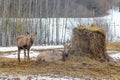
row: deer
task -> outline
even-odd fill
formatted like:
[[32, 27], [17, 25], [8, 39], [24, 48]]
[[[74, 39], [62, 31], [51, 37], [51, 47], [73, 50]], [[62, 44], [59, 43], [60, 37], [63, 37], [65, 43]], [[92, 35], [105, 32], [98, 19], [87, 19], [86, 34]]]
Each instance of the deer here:
[[36, 63], [46, 62], [50, 62], [57, 61], [61, 60], [62, 58], [63, 51], [57, 50], [58, 49], [53, 49], [49, 51], [41, 52], [36, 58]]
[[72, 48], [72, 43], [67, 43], [62, 46], [64, 46], [63, 57], [63, 61], [65, 61], [68, 56], [69, 55]]
[[27, 34], [27, 36], [23, 35], [19, 35], [16, 37], [18, 50], [18, 61], [21, 62], [20, 57], [20, 51], [23, 50], [24, 50], [24, 60], [26, 60], [26, 49], [27, 51], [27, 61], [31, 62], [30, 61], [29, 54], [31, 46], [32, 46], [34, 42], [35, 36], [37, 33], [36, 31], [36, 33], [30, 32], [26, 32]]

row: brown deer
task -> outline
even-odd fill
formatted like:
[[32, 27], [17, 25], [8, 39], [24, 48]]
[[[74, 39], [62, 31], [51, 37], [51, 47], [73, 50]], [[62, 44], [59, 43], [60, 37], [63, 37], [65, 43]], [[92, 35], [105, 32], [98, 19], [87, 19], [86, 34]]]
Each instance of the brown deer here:
[[35, 38], [35, 34], [36, 36], [37, 32], [36, 33], [30, 32], [32, 33], [27, 32], [26, 31], [27, 35], [28, 36], [20, 35], [16, 37], [18, 50], [18, 60], [20, 63], [20, 52], [22, 48], [24, 51], [24, 60], [26, 60], [26, 49], [27, 51], [27, 61], [31, 62], [30, 61], [29, 54], [30, 49], [33, 44]]

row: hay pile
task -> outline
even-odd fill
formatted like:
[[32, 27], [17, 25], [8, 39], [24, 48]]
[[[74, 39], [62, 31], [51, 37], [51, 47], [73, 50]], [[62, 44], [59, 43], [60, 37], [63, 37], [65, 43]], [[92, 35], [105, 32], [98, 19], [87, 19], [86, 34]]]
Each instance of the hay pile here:
[[96, 24], [91, 24], [93, 25], [87, 26], [79, 25], [79, 26], [73, 29], [73, 34], [72, 43], [72, 47], [74, 51], [75, 54], [86, 55], [87, 55], [93, 58], [97, 59], [106, 58], [106, 53], [105, 55], [106, 50], [105, 39], [106, 35], [105, 37], [105, 33], [103, 29], [98, 27]]

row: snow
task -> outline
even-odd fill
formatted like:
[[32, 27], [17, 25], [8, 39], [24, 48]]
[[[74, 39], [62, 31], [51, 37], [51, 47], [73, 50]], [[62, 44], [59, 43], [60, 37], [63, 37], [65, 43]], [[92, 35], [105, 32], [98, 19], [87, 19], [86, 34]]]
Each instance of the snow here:
[[[50, 45], [46, 46], [32, 46], [30, 52], [30, 58], [35, 59], [33, 58], [37, 57], [38, 54], [40, 54], [39, 50], [43, 50], [54, 49], [62, 49], [63, 47], [63, 45], [55, 45], [57, 46], [53, 45]], [[17, 47], [0, 47], [0, 52], [4, 52], [2, 53], [6, 52], [7, 53], [8, 51], [9, 54], [5, 54], [0, 56], [2, 57], [13, 58], [17, 58]], [[24, 52], [22, 49], [20, 56], [22, 58], [24, 58]], [[10, 51], [11, 53], [9, 53]]]
[[[31, 78], [31, 80], [79, 80], [90, 79], [90, 77], [87, 78], [86, 76], [80, 78], [76, 78], [68, 76], [62, 77], [56, 76], [58, 77], [54, 76], [56, 77], [46, 76], [36, 75], [32, 75], [18, 74], [7, 74], [9, 75], [1, 76], [0, 75], [0, 80], [6, 80], [11, 79], [12, 80], [16, 78], [20, 78], [20, 80], [28, 80], [28, 78]], [[38, 54], [40, 54], [39, 50], [43, 49], [47, 50], [48, 49], [52, 49], [63, 48], [63, 45], [58, 45], [56, 46], [50, 45], [48, 46], [33, 46], [31, 49], [30, 54], [30, 58], [35, 60], [35, 56], [36, 58]], [[0, 51], [8, 52], [9, 51], [16, 51], [17, 49], [17, 47], [0, 47]], [[108, 53], [115, 53], [113, 54], [109, 54], [114, 60], [119, 59], [120, 59], [120, 52], [114, 51], [115, 52], [111, 51], [112, 52], [109, 51]], [[0, 57], [16, 58], [17, 58], [17, 52], [11, 52], [11, 53], [3, 55], [0, 55]], [[24, 53], [22, 50], [20, 55], [22, 59], [23, 57], [24, 59]], [[35, 51], [36, 50], [38, 51]]]
[[15, 51], [17, 50], [17, 47], [0, 47], [0, 52], [4, 52]]
[[[63, 49], [64, 48], [63, 45], [49, 45], [45, 46], [32, 46], [30, 52], [30, 58], [35, 59], [35, 56], [36, 58], [39, 53], [40, 55], [40, 52], [38, 51], [43, 50], [56, 49]], [[5, 54], [0, 56], [2, 57], [15, 58], [17, 58], [17, 47], [0, 47], [0, 52], [4, 52], [2, 53], [6, 52], [7, 53], [8, 51], [9, 54]], [[107, 53], [111, 53], [108, 55], [111, 56], [114, 60], [119, 59], [120, 59], [120, 52], [116, 51], [107, 51]], [[20, 55], [22, 59], [23, 57], [24, 59], [24, 51], [22, 50]], [[12, 53], [10, 53], [10, 52], [11, 52]]]
[[64, 48], [63, 45], [48, 45], [46, 46], [34, 46], [30, 49], [34, 50], [47, 49], [55, 49], [60, 48]]
[[13, 80], [17, 80], [15, 79], [20, 80], [18, 79], [23, 80], [79, 80], [83, 78], [74, 78], [69, 76], [61, 77], [57, 76], [53, 77], [47, 76], [36, 75], [32, 75], [18, 74], [7, 74], [7, 75], [0, 77], [0, 80], [9, 80], [7, 79]]
[[[17, 52], [12, 52], [14, 53], [1, 55], [1, 57], [14, 58], [18, 58]], [[40, 55], [40, 53], [36, 51], [37, 52], [33, 51], [30, 51], [30, 58], [35, 60], [35, 58], [36, 58], [39, 53]], [[24, 51], [21, 51], [20, 58], [24, 58]]]
[[120, 15], [120, 12], [117, 10], [109, 10], [109, 14], [111, 14], [107, 16], [107, 18], [109, 21], [110, 27], [112, 31], [111, 33], [113, 34], [113, 41], [119, 41], [120, 39], [120, 32], [119, 34], [120, 28], [120, 17], [119, 19]]
[[[49, 41], [53, 41], [53, 44], [55, 44], [57, 40], [55, 39], [57, 38], [59, 41], [64, 43], [64, 41], [70, 40], [72, 35], [72, 29], [78, 25], [80, 24], [83, 25], [89, 25], [96, 22], [99, 22], [100, 25], [103, 24], [103, 27], [107, 26], [106, 24], [108, 24], [108, 27], [110, 29], [109, 34], [111, 34], [114, 36], [109, 36], [107, 37], [112, 37], [112, 41], [119, 41], [120, 39], [120, 32], [119, 34], [120, 28], [120, 13], [118, 9], [112, 9], [108, 11], [108, 15], [102, 17], [86, 18], [10, 18], [11, 22], [19, 22], [19, 20], [22, 24], [23, 22], [23, 27], [26, 27], [26, 21], [27, 23], [31, 22], [30, 23], [29, 25], [33, 27], [30, 28], [34, 31], [36, 31], [36, 27], [37, 29], [37, 33], [38, 33], [36, 37], [39, 42], [39, 39], [41, 39], [41, 41], [44, 41], [45, 39], [44, 35], [46, 34], [46, 37], [49, 36]], [[43, 29], [42, 31], [42, 35], [41, 33], [40, 25], [41, 25]], [[47, 33], [45, 32], [46, 30], [43, 30], [46, 28], [47, 29]], [[0, 17], [0, 22], [2, 22], [2, 20]], [[40, 38], [40, 33], [42, 36], [41, 37], [43, 38]], [[4, 37], [4, 32], [2, 34]], [[59, 38], [56, 37], [58, 37], [59, 35]], [[60, 33], [57, 33], [58, 32]]]
[[[20, 80], [28, 80], [28, 78], [32, 78], [29, 80], [37, 80], [35, 79], [42, 80], [80, 80], [80, 78], [74, 78], [69, 76], [61, 77], [57, 76], [57, 77], [44, 76], [38, 75], [26, 75], [22, 74], [24, 75], [20, 74], [7, 74], [9, 75], [1, 76], [0, 75], [0, 80], [1, 80], [5, 79], [3, 80], [11, 79], [20, 78]], [[34, 51], [37, 50], [41, 50], [46, 49], [44, 50], [51, 49], [56, 49], [61, 48], [59, 49], [63, 48], [63, 45], [59, 45], [55, 46], [53, 45], [49, 45], [47, 46], [33, 46], [31, 49], [30, 53], [30, 57], [31, 59], [35, 59], [35, 56], [36, 58], [39, 53], [40, 55], [40, 52], [38, 51]], [[15, 58], [17, 58], [17, 53], [16, 49], [17, 51], [17, 47], [0, 47], [0, 52], [8, 52], [8, 54], [0, 55], [0, 57]], [[23, 58], [24, 58], [24, 51], [21, 51], [20, 57]], [[16, 51], [16, 52], [12, 52], [12, 51]], [[9, 53], [10, 52], [12, 53]]]
[[[104, 24], [102, 26], [106, 27], [104, 26], [108, 25], [108, 29], [111, 30], [107, 33], [113, 35], [111, 36], [107, 36], [109, 37], [113, 40], [111, 41], [120, 41], [120, 13], [118, 8], [113, 8], [115, 9], [111, 9], [108, 11], [108, 15], [101, 17], [87, 18], [79, 18], [69, 19], [68, 17], [68, 22], [71, 22], [72, 25], [75, 26], [79, 25], [77, 24], [85, 25], [89, 25], [96, 22], [99, 22], [99, 24]], [[69, 24], [71, 24], [69, 23], [67, 23]]]
[[[72, 19], [74, 18], [70, 19], [72, 18], [67, 18], [67, 26], [68, 26], [67, 28], [66, 39], [70, 39], [71, 33], [72, 35], [71, 30], [71, 28], [74, 28], [71, 26], [76, 26], [81, 23], [82, 24], [88, 25], [89, 24], [93, 23], [95, 20], [104, 19], [105, 23], [108, 23], [109, 24], [109, 28], [113, 31], [109, 32], [114, 35], [112, 37], [114, 38], [111, 40], [115, 41], [119, 41], [120, 39], [120, 31], [119, 33], [120, 29], [120, 12], [117, 10], [110, 10], [108, 11], [109, 15], [101, 17], [91, 18], [76, 18]], [[32, 59], [36, 57], [37, 57], [38, 54], [40, 54], [39, 50], [43, 50], [44, 48], [44, 50], [51, 49], [64, 48], [63, 45], [47, 45], [45, 46], [32, 46], [30, 52], [30, 58], [32, 58]], [[0, 55], [0, 57], [16, 58], [17, 58], [17, 47], [0, 47], [0, 52], [8, 52], [9, 54]], [[77, 78], [68, 77], [66, 78], [67, 77], [58, 78], [54, 78], [47, 76], [49, 77], [45, 76], [46, 77], [42, 76], [38, 76], [37, 79], [41, 79], [54, 80], [71, 80], [75, 79], [76, 80], [80, 80]], [[112, 51], [107, 53], [112, 53], [108, 55], [111, 56], [114, 60], [119, 59], [120, 59], [120, 52], [114, 51]], [[60, 34], [63, 32], [63, 33], [66, 31], [62, 31], [62, 28], [66, 26], [60, 25], [64, 23], [62, 22], [65, 22], [65, 19], [63, 18], [61, 18], [57, 21], [61, 22], [59, 24], [59, 26], [64, 26], [62, 27], [61, 27], [59, 35]], [[22, 50], [20, 55], [22, 59], [23, 57], [24, 59], [24, 53]], [[60, 38], [61, 40], [63, 37], [63, 35], [61, 35]], [[23, 76], [21, 77], [25, 79], [26, 77], [27, 76]], [[51, 27], [53, 23], [51, 21], [50, 25], [51, 23]], [[45, 22], [47, 21], [43, 19], [44, 23]], [[54, 27], [56, 24], [57, 23], [54, 23]], [[56, 29], [53, 30], [56, 31]], [[54, 34], [56, 33], [55, 31]], [[54, 36], [56, 36], [55, 34]], [[11, 77], [10, 75], [9, 77]]]
[[120, 58], [120, 52], [118, 51], [110, 51], [107, 53], [111, 53], [108, 55], [113, 58], [115, 60], [119, 60]]
[[[32, 45], [31, 50], [39, 50], [46, 49], [50, 49], [63, 48], [63, 45], [48, 45], [46, 46], [33, 46]], [[8, 52], [17, 51], [17, 47], [0, 47], [0, 52]]]
[[[87, 25], [92, 23], [95, 22], [95, 21], [100, 19], [106, 21], [104, 22], [109, 24], [109, 28], [111, 28], [112, 32], [111, 30], [110, 34], [113, 34], [112, 39], [114, 41], [119, 41], [120, 39], [120, 31], [119, 33], [120, 29], [120, 13], [118, 9], [119, 8], [115, 8], [108, 11], [108, 13], [109, 15], [101, 17], [87, 18], [60, 18], [58, 19], [59, 25], [61, 29], [60, 28], [60, 33], [58, 34], [60, 34], [65, 31], [62, 31], [62, 28], [66, 26], [62, 24], [65, 22], [67, 22], [67, 28], [66, 39], [70, 39], [70, 37], [72, 33], [71, 34], [71, 30], [73, 27], [71, 26], [77, 26], [79, 24], [83, 24]], [[63, 45], [56, 45], [58, 46], [52, 45], [48, 45], [44, 46], [32, 46], [30, 54], [33, 58], [34, 57], [38, 54], [40, 53], [37, 52], [33, 50], [51, 49], [62, 48], [63, 48]], [[9, 54], [7, 57], [11, 57], [11, 58], [15, 56], [16, 56], [17, 52], [17, 47], [0, 47], [0, 52], [12, 52], [13, 50], [13, 55], [10, 56]], [[58, 23], [57, 22], [54, 23], [51, 21], [49, 24], [48, 20], [49, 22], [49, 17], [48, 19], [44, 19], [43, 17], [42, 21], [46, 23], [47, 22], [46, 26], [47, 25], [54, 26]], [[110, 55], [111, 57], [116, 58], [120, 58], [120, 53], [118, 52], [119, 53], [111, 54]], [[35, 18], [35, 20], [31, 19], [27, 19], [33, 21], [36, 21], [36, 22], [33, 23], [36, 23], [37, 22], [37, 19], [39, 22], [39, 19]], [[54, 20], [56, 21], [56, 18], [50, 18], [52, 19], [50, 20]], [[64, 38], [62, 37], [64, 36], [60, 36], [60, 39]], [[23, 54], [20, 55], [23, 57]], [[53, 31], [56, 31], [56, 27], [55, 30]], [[56, 32], [53, 33], [56, 34]], [[22, 20], [21, 18], [20, 20]], [[22, 51], [21, 53], [23, 53]]]

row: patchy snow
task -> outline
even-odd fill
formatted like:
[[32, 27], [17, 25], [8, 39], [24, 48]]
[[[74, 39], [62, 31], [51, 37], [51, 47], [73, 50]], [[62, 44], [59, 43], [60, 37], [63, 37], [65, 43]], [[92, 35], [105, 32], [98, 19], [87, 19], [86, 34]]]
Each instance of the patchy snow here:
[[110, 57], [111, 57], [115, 60], [119, 60], [120, 58], [120, 52], [116, 51], [108, 51]]
[[4, 52], [15, 51], [17, 50], [17, 47], [0, 47], [0, 52]]
[[[88, 76], [89, 77], [86, 76], [78, 78], [76, 78], [68, 76], [63, 77], [57, 76], [53, 77], [49, 76], [33, 75], [18, 74], [9, 74], [7, 75], [3, 75], [1, 76], [0, 74], [0, 80], [9, 80], [7, 79], [13, 80], [17, 79], [24, 80], [79, 80], [92, 79], [92, 78]], [[34, 46], [32, 47], [33, 51], [31, 49], [30, 53], [30, 57], [33, 61], [33, 58], [35, 61], [35, 59], [40, 52], [39, 51], [39, 50], [43, 49], [47, 49], [45, 50], [50, 49], [63, 48], [63, 46], [61, 45], [57, 45], [59, 46]], [[120, 59], [120, 52], [116, 51], [108, 51], [110, 57], [111, 56], [114, 60], [119, 59]], [[11, 52], [10, 54], [0, 55], [0, 57], [16, 58], [17, 58], [17, 51], [15, 52]], [[17, 47], [0, 47], [0, 51], [3, 51], [1, 50], [6, 51], [13, 51], [17, 50]], [[21, 55], [20, 53], [21, 58], [24, 58], [24, 51], [21, 51]], [[35, 51], [36, 49], [37, 51]]]
[[[1, 57], [14, 58], [18, 58], [17, 52], [11, 52], [13, 53], [1, 55]], [[35, 59], [39, 53], [40, 52], [34, 51], [30, 51], [30, 58], [34, 60], [35, 60]], [[21, 51], [20, 58], [24, 58], [24, 51]]]
[[31, 47], [31, 50], [36, 50], [49, 49], [55, 49], [60, 48], [64, 48], [63, 45], [49, 45], [45, 46], [35, 46]]
[[[36, 56], [40, 53], [39, 50], [43, 50], [54, 49], [59, 49], [63, 48], [63, 45], [55, 45], [57, 46], [53, 45], [50, 45], [46, 46], [32, 46], [30, 52], [30, 58], [35, 59], [33, 58], [38, 57]], [[9, 54], [7, 54], [1, 55], [1, 57], [15, 58], [17, 58], [17, 47], [0, 47], [0, 52], [4, 52], [3, 53], [5, 52]], [[24, 52], [22, 49], [21, 52], [20, 57], [23, 58], [24, 58]], [[10, 52], [11, 52], [11, 53], [10, 54]]]
[[[48, 45], [46, 46], [33, 46], [32, 45], [31, 50], [39, 50], [48, 49], [52, 49], [63, 48], [63, 45]], [[0, 52], [8, 52], [17, 51], [17, 47], [0, 47]]]
[[[30, 57], [31, 59], [35, 59], [36, 58], [39, 53], [40, 55], [40, 52], [38, 51], [43, 50], [56, 49], [62, 49], [65, 47], [62, 45], [49, 45], [45, 46], [32, 46], [30, 52]], [[8, 51], [8, 54], [1, 55], [1, 57], [15, 58], [17, 58], [17, 47], [0, 47], [0, 52], [6, 52], [7, 53]], [[115, 60], [120, 59], [120, 52], [116, 51], [107, 51], [107, 52], [109, 55], [110, 56]], [[24, 58], [24, 52], [22, 49], [20, 56], [22, 58]], [[12, 53], [9, 53], [10, 52]]]
[[[72, 77], [50, 77], [50, 76], [45, 77], [45, 76], [39, 76], [35, 78], [35, 77], [32, 78], [35, 80], [35, 79], [38, 79], [38, 80], [79, 80], [79, 78], [72, 78]], [[25, 79], [24, 77], [23, 79]], [[25, 77], [25, 76], [24, 76]]]
[[[56, 77], [46, 76], [36, 75], [32, 75], [18, 74], [6, 74], [8, 75], [4, 74], [6, 75], [0, 76], [0, 80], [9, 80], [7, 79], [12, 80], [79, 80], [83, 78], [75, 78], [68, 76], [63, 77], [55, 76]], [[89, 77], [84, 77], [84, 79], [85, 79], [89, 78], [88, 79], [91, 77], [88, 78]]]

